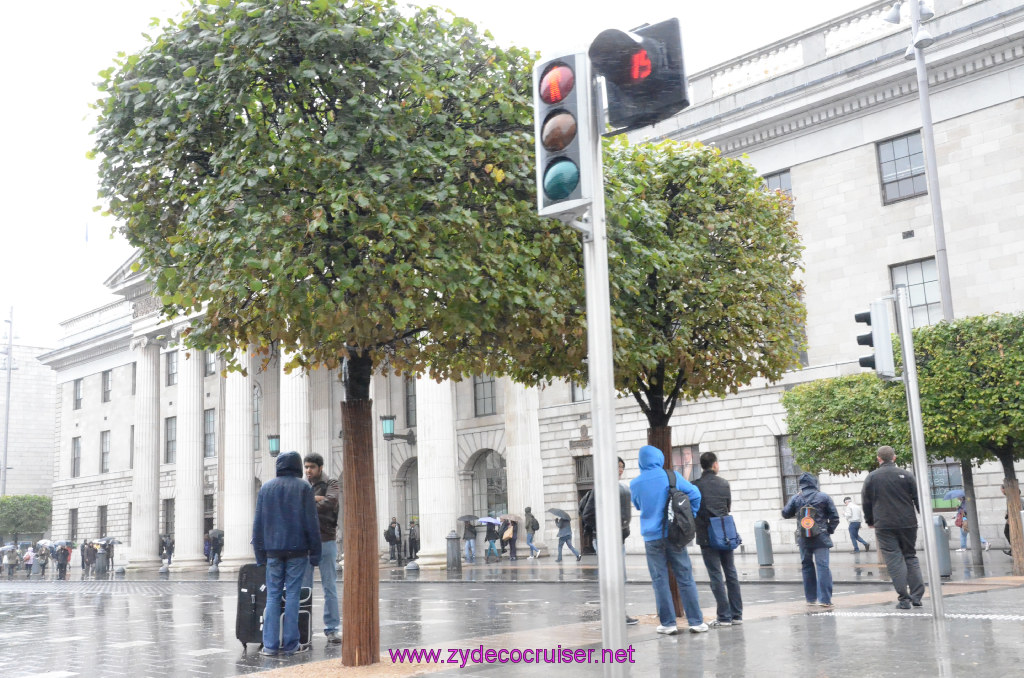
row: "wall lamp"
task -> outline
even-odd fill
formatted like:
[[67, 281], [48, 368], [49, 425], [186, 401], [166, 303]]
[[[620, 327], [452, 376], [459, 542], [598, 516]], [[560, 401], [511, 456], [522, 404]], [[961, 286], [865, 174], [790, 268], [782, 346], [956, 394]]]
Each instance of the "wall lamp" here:
[[387, 441], [398, 439], [406, 441], [409, 445], [415, 445], [415, 431], [411, 430], [406, 434], [401, 435], [394, 432], [396, 415], [380, 415], [382, 427], [383, 438]]
[[280, 435], [276, 434], [271, 434], [267, 436], [270, 456], [275, 457], [280, 453]]

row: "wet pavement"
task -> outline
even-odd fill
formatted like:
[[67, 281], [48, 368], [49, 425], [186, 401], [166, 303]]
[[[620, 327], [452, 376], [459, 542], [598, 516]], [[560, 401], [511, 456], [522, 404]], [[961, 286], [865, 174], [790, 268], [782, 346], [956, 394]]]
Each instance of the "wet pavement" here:
[[[630, 676], [926, 676], [1019, 675], [1024, 656], [1024, 578], [1009, 578], [1009, 557], [989, 551], [984, 574], [968, 566], [968, 554], [953, 553], [953, 579], [944, 586], [946, 621], [934, 624], [929, 605], [906, 613], [893, 609], [895, 597], [874, 554], [833, 554], [836, 609], [827, 612], [804, 604], [796, 554], [777, 554], [772, 572], [763, 572], [752, 555], [738, 558], [744, 585], [745, 624], [697, 635], [659, 636], [655, 632], [653, 597], [642, 556], [628, 556], [627, 612], [642, 619], [627, 631], [634, 661]], [[204, 571], [174, 572], [165, 581], [155, 573], [131, 573], [124, 579], [81, 581], [76, 568], [70, 581], [0, 580], [0, 675], [6, 678], [94, 676], [232, 676], [334, 660], [312, 675], [337, 675], [340, 646], [327, 646], [322, 631], [319, 591], [314, 597], [314, 640], [312, 652], [288, 659], [262, 658], [251, 644], [246, 653], [233, 636], [236, 596], [233, 573], [212, 581]], [[387, 664], [389, 650], [437, 649], [445, 662], [453, 649], [594, 649], [600, 657], [600, 604], [593, 556], [579, 562], [554, 563], [549, 559], [468, 566], [452, 580], [441, 570], [422, 570], [417, 574], [384, 566], [381, 571], [381, 647]], [[550, 666], [521, 663], [493, 664], [421, 664], [408, 670], [439, 672], [443, 675], [539, 675]], [[561, 662], [559, 674], [594, 676], [601, 667]], [[706, 584], [700, 584], [700, 598], [707, 620], [714, 617], [714, 601]], [[698, 558], [694, 558], [698, 580], [706, 579]]]

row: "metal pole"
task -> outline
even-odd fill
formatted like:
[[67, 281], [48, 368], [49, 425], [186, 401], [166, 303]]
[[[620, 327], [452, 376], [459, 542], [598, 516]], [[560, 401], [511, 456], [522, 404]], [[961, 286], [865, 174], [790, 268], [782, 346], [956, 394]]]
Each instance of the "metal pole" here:
[[[593, 166], [594, 198], [590, 212], [591, 222], [590, 234], [584, 234], [582, 247], [585, 267], [589, 377], [591, 386], [591, 407], [594, 436], [594, 476], [598, 541], [601, 546], [600, 555], [599, 584], [602, 615], [602, 649], [615, 650], [626, 648], [625, 610], [619, 493], [618, 489], [615, 424], [615, 398], [607, 246], [601, 142], [604, 125], [604, 105], [603, 82], [596, 79], [592, 86], [591, 136], [594, 140]], [[628, 676], [628, 664], [612, 663], [604, 663], [604, 676]]]
[[923, 424], [918, 387], [916, 364], [910, 319], [909, 303], [906, 288], [900, 285], [896, 290], [897, 311], [904, 366], [904, 382], [907, 399], [913, 457], [914, 474], [917, 483], [918, 499], [924, 524], [923, 535], [927, 575], [933, 606], [933, 616], [937, 621], [944, 617], [943, 600], [941, 588], [941, 578], [936, 557], [935, 537], [932, 530], [933, 516]]
[[4, 426], [4, 438], [2, 458], [2, 464], [0, 464], [0, 497], [6, 497], [7, 466], [9, 435], [9, 426], [13, 361], [13, 307], [10, 307], [10, 319], [6, 321], [9, 325], [8, 335], [8, 343], [6, 351], [6, 392]]

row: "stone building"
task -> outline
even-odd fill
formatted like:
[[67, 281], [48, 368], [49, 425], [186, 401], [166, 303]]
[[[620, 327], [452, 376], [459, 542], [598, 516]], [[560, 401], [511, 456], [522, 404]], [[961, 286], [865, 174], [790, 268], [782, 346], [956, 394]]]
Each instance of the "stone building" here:
[[[790, 454], [781, 393], [800, 382], [858, 372], [855, 314], [897, 284], [908, 284], [917, 325], [941, 318], [930, 204], [921, 151], [919, 110], [914, 65], [904, 59], [910, 30], [881, 21], [891, 3], [875, 3], [690, 77], [692, 106], [674, 117], [633, 137], [696, 139], [750, 160], [772, 188], [791, 192], [804, 244], [808, 347], [802, 366], [776, 383], [754, 382], [733, 396], [680, 405], [672, 419], [674, 465], [693, 478], [700, 452], [714, 451], [732, 484], [734, 515], [749, 545], [754, 520], [768, 520], [778, 549], [793, 549], [793, 530], [778, 515], [799, 474]], [[340, 385], [337, 372], [283, 373], [280, 356], [248, 359], [250, 376], [221, 376], [218, 357], [178, 349], [176, 340], [186, 323], [160, 325], [145, 279], [127, 263], [105, 283], [125, 299], [66, 322], [63, 345], [42, 359], [56, 370], [59, 393], [53, 535], [120, 536], [134, 565], [154, 564], [158, 534], [172, 532], [177, 542], [176, 562], [199, 563], [203, 531], [213, 526], [226, 530], [225, 564], [249, 561], [248, 533], [257, 486], [274, 472], [267, 435], [280, 435], [281, 450], [320, 451], [332, 476], [340, 472]], [[592, 486], [589, 394], [577, 385], [560, 382], [532, 389], [484, 376], [446, 383], [381, 374], [373, 380], [374, 419], [394, 416], [396, 436], [375, 435], [378, 536], [390, 517], [420, 520], [423, 560], [440, 559], [457, 515], [521, 512], [528, 504], [539, 518], [551, 507], [575, 513], [578, 497]], [[937, 41], [927, 49], [936, 144], [955, 313], [958, 317], [1024, 308], [1024, 7], [1014, 0], [939, 0], [927, 28]], [[626, 479], [636, 475], [637, 450], [646, 440], [647, 421], [631, 399], [622, 398], [616, 406], [617, 452], [627, 463]], [[986, 463], [975, 475], [983, 535], [999, 544], [1002, 524], [999, 465]], [[858, 493], [863, 477], [822, 477], [822, 488], [837, 499]], [[960, 483], [957, 464], [937, 463], [931, 469], [933, 489], [940, 494]], [[545, 519], [540, 543], [554, 544], [553, 523]], [[626, 548], [643, 552], [637, 525]]]

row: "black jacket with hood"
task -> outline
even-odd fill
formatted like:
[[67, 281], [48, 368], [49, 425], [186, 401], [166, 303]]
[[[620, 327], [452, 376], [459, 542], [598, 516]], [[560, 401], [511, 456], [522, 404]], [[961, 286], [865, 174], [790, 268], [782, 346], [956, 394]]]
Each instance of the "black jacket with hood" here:
[[268, 556], [279, 558], [308, 557], [310, 564], [318, 566], [321, 554], [320, 526], [312, 487], [304, 478], [302, 459], [298, 452], [290, 451], [279, 455], [276, 461], [277, 476], [262, 486], [258, 495], [253, 526], [252, 544], [258, 564], [265, 564]]
[[800, 508], [809, 505], [817, 509], [827, 528], [815, 537], [807, 538], [800, 534], [799, 538], [804, 544], [806, 548], [812, 549], [833, 547], [833, 543], [830, 537], [840, 524], [840, 518], [833, 501], [830, 496], [818, 489], [818, 481], [812, 473], [804, 472], [800, 477], [799, 482], [800, 492], [793, 496], [782, 511], [782, 518], [793, 518]]

